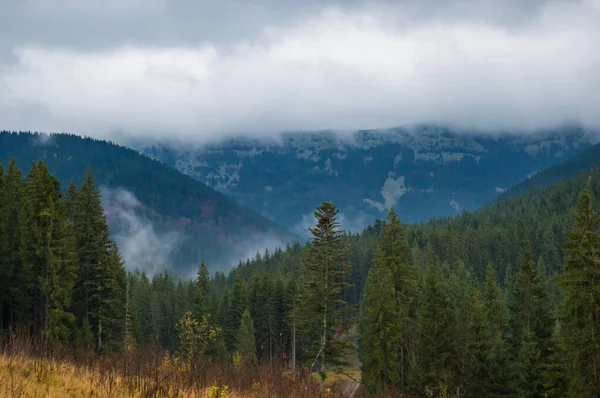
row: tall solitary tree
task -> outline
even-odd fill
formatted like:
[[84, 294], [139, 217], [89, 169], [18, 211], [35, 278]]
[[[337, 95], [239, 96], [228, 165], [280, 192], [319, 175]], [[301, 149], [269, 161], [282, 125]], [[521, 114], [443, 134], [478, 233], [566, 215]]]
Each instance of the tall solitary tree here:
[[334, 341], [336, 333], [342, 325], [343, 316], [348, 310], [343, 293], [349, 286], [348, 280], [350, 271], [350, 265], [347, 259], [348, 250], [342, 239], [343, 232], [337, 219], [338, 209], [331, 202], [324, 202], [315, 210], [316, 225], [309, 229], [313, 236], [305, 256], [302, 260], [301, 276], [302, 280], [298, 312], [298, 322], [299, 330], [310, 340], [306, 351], [311, 358], [313, 367], [318, 363], [322, 387], [325, 379], [325, 372], [329, 364], [335, 371], [340, 366], [344, 364], [343, 355], [347, 345], [338, 340]]

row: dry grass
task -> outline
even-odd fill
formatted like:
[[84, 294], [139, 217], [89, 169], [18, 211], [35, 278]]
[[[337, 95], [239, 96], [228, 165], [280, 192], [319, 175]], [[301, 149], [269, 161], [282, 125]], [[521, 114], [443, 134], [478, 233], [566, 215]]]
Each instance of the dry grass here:
[[[287, 368], [268, 366], [240, 369], [229, 366], [210, 365], [193, 369], [159, 350], [140, 352], [127, 352], [112, 356], [98, 356], [92, 353], [72, 352], [55, 353], [52, 357], [37, 355], [26, 348], [6, 345], [0, 352], [0, 396], [5, 397], [186, 397], [231, 397], [291, 397], [304, 398], [320, 396], [318, 384], [307, 372], [293, 376]], [[323, 397], [341, 397], [341, 385], [329, 385]]]

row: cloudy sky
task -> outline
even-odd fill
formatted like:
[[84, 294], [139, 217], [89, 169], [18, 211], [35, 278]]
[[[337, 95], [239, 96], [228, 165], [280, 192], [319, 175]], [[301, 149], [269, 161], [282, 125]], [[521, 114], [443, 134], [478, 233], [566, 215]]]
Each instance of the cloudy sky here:
[[379, 128], [425, 122], [447, 124], [492, 131], [501, 130], [529, 131], [573, 120], [595, 128], [600, 124], [600, 0], [336, 0], [0, 0], [0, 129], [74, 132], [99, 137], [173, 137], [195, 140], [230, 134], [267, 134], [290, 130]]

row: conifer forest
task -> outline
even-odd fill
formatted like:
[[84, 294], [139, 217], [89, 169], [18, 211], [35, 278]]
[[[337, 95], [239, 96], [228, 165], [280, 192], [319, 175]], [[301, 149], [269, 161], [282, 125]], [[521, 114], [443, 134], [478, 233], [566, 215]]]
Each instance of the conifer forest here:
[[[26, 347], [35, 358], [67, 358], [81, 365], [105, 361], [114, 371], [149, 376], [140, 396], [201, 396], [202, 387], [217, 397], [256, 392], [262, 383], [279, 383], [278, 392], [270, 384], [268, 396], [342, 396], [354, 387], [354, 396], [389, 397], [600, 397], [600, 252], [600, 168], [518, 196], [505, 198], [476, 212], [420, 224], [404, 225], [393, 210], [360, 233], [345, 233], [334, 203], [324, 202], [315, 209], [310, 242], [256, 254], [227, 273], [209, 273], [209, 264], [200, 263], [195, 279], [177, 278], [165, 272], [149, 276], [141, 269], [128, 270], [110, 236], [92, 169], [79, 187], [73, 183], [64, 189], [41, 160], [25, 173], [12, 161], [0, 171], [0, 334], [5, 359], [18, 347]], [[12, 365], [0, 368], [4, 385], [0, 391], [10, 397], [7, 375]], [[167, 367], [176, 375], [152, 378], [152, 362], [156, 376]]]

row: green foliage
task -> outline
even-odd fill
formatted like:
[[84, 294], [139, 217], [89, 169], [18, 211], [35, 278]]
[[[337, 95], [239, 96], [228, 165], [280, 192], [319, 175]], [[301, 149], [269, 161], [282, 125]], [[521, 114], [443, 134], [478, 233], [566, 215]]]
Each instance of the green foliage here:
[[209, 346], [217, 340], [221, 332], [221, 329], [212, 325], [209, 320], [209, 317], [204, 316], [200, 322], [195, 319], [190, 311], [186, 311], [178, 323], [177, 328], [179, 332], [179, 339], [181, 343], [180, 349], [181, 355], [188, 364], [194, 366], [206, 358], [205, 354]]
[[572, 371], [569, 390], [569, 396], [600, 396], [600, 377], [599, 373], [600, 347], [600, 214], [593, 208], [591, 192], [585, 189], [581, 195], [572, 226], [567, 233], [568, 239], [564, 246], [567, 257], [560, 283], [565, 298], [561, 313], [564, 342], [572, 367]]
[[242, 278], [236, 275], [236, 278], [233, 290], [227, 302], [227, 310], [225, 322], [226, 329], [225, 338], [225, 342], [230, 352], [235, 350], [237, 336], [236, 336], [241, 320], [242, 316], [248, 305], [247, 298], [247, 294], [245, 284]]
[[549, 356], [546, 362], [544, 372], [544, 387], [548, 398], [557, 398], [567, 396], [569, 388], [570, 373], [569, 358], [565, 345], [563, 333], [560, 325], [557, 321], [549, 346]]
[[439, 265], [432, 264], [426, 269], [421, 293], [422, 303], [419, 316], [421, 333], [420, 356], [421, 377], [425, 390], [432, 391], [436, 394], [440, 394], [448, 389], [452, 384], [454, 365], [453, 359], [457, 347], [454, 338], [456, 331], [456, 317], [448, 294], [447, 283], [443, 277], [442, 271]]
[[211, 293], [211, 286], [210, 275], [207, 267], [204, 261], [202, 261], [197, 273], [196, 285], [195, 292], [196, 297], [194, 303], [194, 316], [198, 319], [202, 319], [202, 316], [207, 315], [209, 312], [210, 306], [209, 301]]
[[311, 243], [302, 262], [302, 284], [298, 312], [298, 321], [299, 329], [307, 338], [307, 356], [314, 358], [312, 367], [318, 361], [322, 380], [324, 380], [326, 367], [330, 364], [335, 371], [344, 364], [343, 356], [347, 345], [341, 341], [333, 341], [337, 329], [343, 325], [342, 316], [348, 311], [343, 294], [349, 286], [348, 280], [350, 269], [350, 265], [347, 260], [348, 252], [347, 246], [342, 240], [342, 232], [337, 218], [338, 210], [332, 203], [326, 202], [319, 205], [314, 213], [316, 224], [310, 230], [313, 236]]
[[[406, 374], [410, 372], [410, 358], [414, 357], [417, 337], [417, 269], [412, 263], [410, 250], [401, 224], [394, 210], [390, 209], [388, 223], [384, 224], [383, 231], [378, 240], [373, 260], [373, 266], [368, 276], [364, 291], [363, 307], [361, 317], [361, 326], [363, 343], [364, 373], [368, 390], [372, 393], [378, 393], [381, 388], [399, 387], [406, 392]], [[383, 343], [386, 347], [374, 348]], [[378, 341], [384, 335], [388, 337], [384, 340]]]
[[20, 248], [21, 244], [21, 230], [20, 217], [24, 187], [21, 171], [17, 168], [15, 160], [11, 159], [7, 171], [2, 177], [2, 188], [0, 195], [0, 289], [2, 320], [1, 326], [5, 328], [16, 322], [21, 325], [26, 321], [29, 311], [29, 293], [28, 272], [23, 265]]
[[78, 194], [76, 204], [73, 210], [73, 229], [79, 267], [79, 273], [74, 292], [74, 301], [73, 310], [79, 321], [78, 325], [82, 327], [84, 318], [89, 325], [94, 336], [95, 345], [98, 350], [117, 348], [124, 340], [125, 295], [126, 273], [116, 245], [110, 240], [108, 227], [101, 202], [100, 192], [96, 185], [90, 168]]
[[236, 353], [239, 353], [241, 359], [244, 363], [253, 364], [257, 364], [255, 334], [254, 323], [249, 311], [245, 310], [242, 315], [240, 326], [237, 333], [236, 346]]
[[[49, 136], [36, 133], [17, 133], [0, 131], [0, 163], [7, 164], [12, 157], [16, 158], [16, 165], [24, 171], [41, 158], [66, 191], [73, 180], [80, 187], [87, 178], [86, 169], [90, 166], [93, 170], [97, 185], [109, 188], [123, 188], [132, 194], [143, 205], [136, 209], [136, 215], [149, 222], [157, 232], [178, 230], [180, 238], [177, 249], [170, 258], [172, 272], [180, 276], [189, 274], [189, 264], [199, 264], [202, 258], [210, 264], [217, 262], [235, 261], [247, 251], [245, 244], [254, 237], [261, 242], [266, 235], [279, 237], [283, 240], [296, 238], [286, 230], [251, 210], [238, 204], [225, 195], [161, 162], [142, 155], [138, 151], [105, 141], [68, 134], [53, 134]], [[122, 228], [118, 218], [110, 218], [112, 237], [118, 236]], [[148, 266], [148, 264], [128, 264], [131, 268]]]
[[370, 270], [366, 283], [360, 318], [362, 331], [363, 365], [362, 378], [369, 395], [376, 396], [383, 390], [401, 385], [401, 361], [398, 348], [402, 342], [402, 336], [399, 330], [400, 317], [399, 310], [396, 306], [396, 299], [392, 273], [385, 265], [375, 264]]
[[[24, 180], [14, 162], [0, 172], [0, 327], [4, 334], [7, 327], [31, 336], [47, 347], [70, 344], [105, 351], [135, 344], [142, 346], [160, 345], [180, 354], [192, 368], [205, 361], [233, 362], [290, 364], [293, 352], [299, 364], [310, 365], [322, 375], [345, 370], [347, 354], [354, 342], [348, 340], [347, 326], [358, 314], [363, 381], [370, 396], [389, 393], [407, 396], [524, 397], [596, 396], [600, 394], [598, 378], [600, 311], [600, 216], [595, 198], [600, 186], [587, 181], [572, 219], [567, 213], [575, 204], [574, 195], [583, 180], [567, 181], [547, 190], [504, 201], [480, 212], [420, 225], [403, 226], [392, 209], [386, 222], [379, 221], [360, 234], [346, 234], [340, 229], [335, 205], [325, 202], [317, 208], [312, 242], [261, 253], [225, 274], [217, 273], [212, 277], [203, 261], [194, 280], [175, 279], [167, 272], [150, 276], [138, 270], [126, 274], [117, 246], [111, 240], [98, 189], [90, 171], [79, 189], [72, 183], [64, 196], [57, 181], [42, 161], [34, 163]], [[565, 257], [562, 275], [556, 277], [558, 293], [549, 277], [557, 274], [556, 262]], [[360, 313], [355, 313], [353, 304], [360, 304]], [[570, 224], [564, 235], [559, 228]]]

